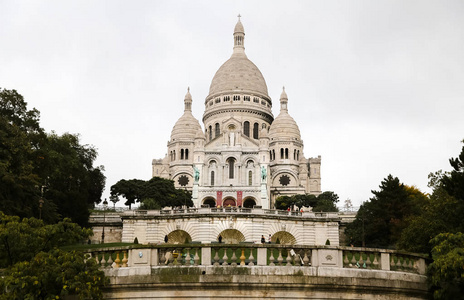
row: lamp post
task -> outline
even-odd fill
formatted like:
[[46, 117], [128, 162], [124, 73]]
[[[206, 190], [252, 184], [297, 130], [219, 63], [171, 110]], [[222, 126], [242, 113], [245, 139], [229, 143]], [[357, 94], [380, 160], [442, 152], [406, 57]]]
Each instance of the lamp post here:
[[39, 219], [43, 218], [42, 217], [42, 210], [44, 202], [43, 197], [44, 188], [47, 186], [41, 186], [41, 198], [39, 200]]
[[39, 200], [39, 217], [40, 221], [42, 217], [42, 209], [44, 202], [43, 198], [41, 197]]
[[105, 233], [106, 214], [106, 210], [108, 206], [108, 201], [107, 203], [106, 197], [103, 203], [103, 213], [104, 219], [103, 223], [102, 236], [102, 243], [101, 241], [102, 245], [104, 243]]

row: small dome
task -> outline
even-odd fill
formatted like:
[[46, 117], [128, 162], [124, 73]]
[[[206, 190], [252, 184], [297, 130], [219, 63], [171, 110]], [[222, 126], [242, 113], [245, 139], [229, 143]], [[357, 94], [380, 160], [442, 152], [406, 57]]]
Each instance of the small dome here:
[[191, 111], [192, 97], [190, 93], [188, 88], [187, 94], [185, 95], [184, 102], [184, 113], [178, 120], [175, 124], [172, 130], [171, 135], [171, 141], [181, 139], [189, 139], [193, 140], [196, 136], [198, 131], [202, 132], [202, 130], [199, 121], [192, 115]]
[[185, 111], [183, 115], [178, 119], [173, 128], [171, 134], [171, 140], [188, 139], [195, 139], [198, 131], [202, 131], [199, 121], [194, 117], [190, 111]]
[[300, 140], [301, 136], [299, 128], [297, 124], [293, 118], [285, 111], [281, 111], [281, 112], [276, 118], [271, 125], [269, 132], [269, 138], [272, 140], [291, 140], [296, 139]]
[[275, 119], [271, 125], [269, 132], [269, 138], [272, 140], [291, 140], [295, 139], [300, 140], [301, 136], [299, 128], [295, 121], [288, 113], [287, 105], [288, 101], [288, 97], [285, 91], [284, 87], [280, 99], [281, 105], [281, 109], [279, 115]]

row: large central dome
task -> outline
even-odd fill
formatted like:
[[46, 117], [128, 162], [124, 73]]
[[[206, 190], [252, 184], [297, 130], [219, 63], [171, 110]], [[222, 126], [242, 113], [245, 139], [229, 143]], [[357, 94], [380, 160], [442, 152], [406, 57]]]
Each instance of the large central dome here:
[[217, 71], [211, 83], [209, 94], [208, 98], [214, 97], [218, 94], [236, 92], [245, 92], [257, 94], [269, 98], [267, 86], [262, 74], [256, 65], [248, 59], [244, 51], [244, 35], [245, 35], [242, 23], [239, 20], [234, 31], [234, 51], [230, 59], [225, 62]]
[[240, 91], [257, 92], [266, 96], [268, 96], [268, 91], [266, 83], [263, 76], [257, 66], [247, 58], [245, 54], [235, 54], [221, 66], [215, 75], [212, 81], [209, 92], [210, 96], [215, 94], [224, 92], [229, 93], [233, 91]]

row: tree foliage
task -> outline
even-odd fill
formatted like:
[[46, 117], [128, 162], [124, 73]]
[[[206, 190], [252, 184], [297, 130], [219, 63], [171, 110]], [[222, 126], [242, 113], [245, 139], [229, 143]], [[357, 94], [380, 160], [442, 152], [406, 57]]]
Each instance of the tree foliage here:
[[0, 299], [10, 300], [21, 299], [59, 299], [69, 295], [76, 295], [80, 299], [103, 299], [102, 289], [107, 282], [103, 271], [99, 270], [95, 260], [89, 259], [81, 252], [72, 251], [68, 252], [56, 248], [48, 252], [41, 252], [34, 256], [32, 260], [19, 262], [10, 268], [6, 270], [4, 276], [0, 280], [0, 289], [8, 292], [1, 294]]
[[456, 208], [458, 207], [458, 201], [453, 197], [449, 195], [443, 187], [441, 181], [446, 174], [440, 171], [429, 175], [429, 186], [433, 190], [432, 194], [424, 199], [420, 210], [416, 215], [412, 215], [408, 220], [408, 226], [401, 232], [401, 236], [398, 242], [398, 248], [409, 251], [419, 253], [430, 253], [432, 246], [429, 241], [438, 234], [444, 232], [457, 232], [461, 230], [461, 223], [462, 216]]
[[0, 89], [0, 210], [8, 214], [24, 217], [39, 217], [39, 200], [43, 193], [44, 201], [42, 211], [42, 217], [46, 222], [51, 223], [58, 221], [61, 217], [68, 217], [84, 226], [88, 219], [88, 208], [101, 201], [101, 196], [105, 183], [104, 170], [102, 166], [93, 167], [97, 154], [94, 147], [80, 144], [79, 136], [67, 133], [60, 136], [54, 133], [47, 134], [40, 126], [40, 115], [37, 109], [28, 110], [27, 105], [22, 96], [14, 90]]
[[312, 211], [323, 212], [334, 212], [338, 211], [336, 204], [339, 200], [338, 195], [331, 191], [327, 191], [317, 196], [310, 194], [297, 195], [289, 196], [281, 196], [276, 199], [275, 205], [276, 209], [286, 209], [295, 206], [299, 209], [303, 207], [312, 207]]
[[122, 179], [112, 186], [111, 187], [111, 193], [112, 197], [116, 197], [121, 196], [127, 199], [125, 203], [130, 208], [133, 203], [142, 202], [141, 208], [149, 209], [153, 209], [171, 206], [172, 207], [186, 205], [190, 207], [194, 205], [191, 199], [191, 193], [182, 189], [176, 189], [172, 180], [165, 179], [158, 177], [154, 177], [147, 181], [137, 179], [127, 180]]
[[95, 260], [86, 258], [82, 252], [69, 252], [61, 250], [57, 247], [73, 244], [87, 239], [92, 232], [88, 229], [84, 229], [67, 219], [52, 225], [44, 224], [43, 220], [32, 218], [25, 218], [21, 219], [17, 216], [9, 216], [0, 212], [0, 268], [6, 268], [0, 278], [0, 290], [7, 292], [0, 295], [0, 299], [57, 299], [67, 295], [75, 295], [82, 299], [102, 299], [101, 288], [107, 283], [103, 272], [99, 270]]
[[461, 299], [464, 294], [464, 234], [460, 232], [455, 234], [449, 233], [443, 233], [438, 235], [431, 240], [433, 246], [432, 253], [433, 262], [429, 266], [428, 270], [429, 282], [431, 283], [435, 299]]
[[[460, 203], [460, 209], [464, 209], [464, 150], [464, 146], [463, 146], [460, 153], [458, 157], [454, 158], [450, 158], [449, 162], [453, 169], [450, 173], [443, 177], [442, 181], [443, 187], [448, 193], [450, 195], [456, 198]], [[464, 143], [464, 140], [461, 142]]]
[[37, 254], [42, 251], [49, 251], [53, 248], [76, 243], [80, 241], [87, 240], [92, 233], [91, 229], [85, 229], [72, 222], [68, 218], [55, 224], [47, 225], [41, 220], [34, 218], [26, 218], [20, 219], [19, 217], [6, 215], [0, 212], [0, 267], [10, 266], [18, 262], [31, 260]]
[[389, 175], [381, 183], [379, 191], [372, 191], [374, 196], [364, 203], [360, 208], [354, 221], [347, 226], [346, 233], [354, 244], [361, 246], [365, 240], [365, 245], [369, 247], [388, 248], [394, 248], [401, 234], [402, 230], [408, 226], [408, 218], [418, 212], [419, 206], [427, 197], [417, 189], [413, 187], [408, 187], [401, 183], [398, 178]]

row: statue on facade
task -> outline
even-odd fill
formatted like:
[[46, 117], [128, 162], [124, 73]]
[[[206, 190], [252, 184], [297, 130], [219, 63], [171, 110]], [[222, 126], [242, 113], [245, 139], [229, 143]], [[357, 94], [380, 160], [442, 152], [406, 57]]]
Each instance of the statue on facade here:
[[265, 166], [262, 166], [261, 169], [261, 177], [263, 181], [265, 181], [267, 177], [267, 171]]
[[195, 166], [193, 166], [194, 170], [194, 178], [195, 182], [198, 182], [200, 177], [200, 173], [199, 169]]
[[231, 146], [235, 146], [235, 136], [234, 132], [230, 132], [229, 137], [229, 145]]

